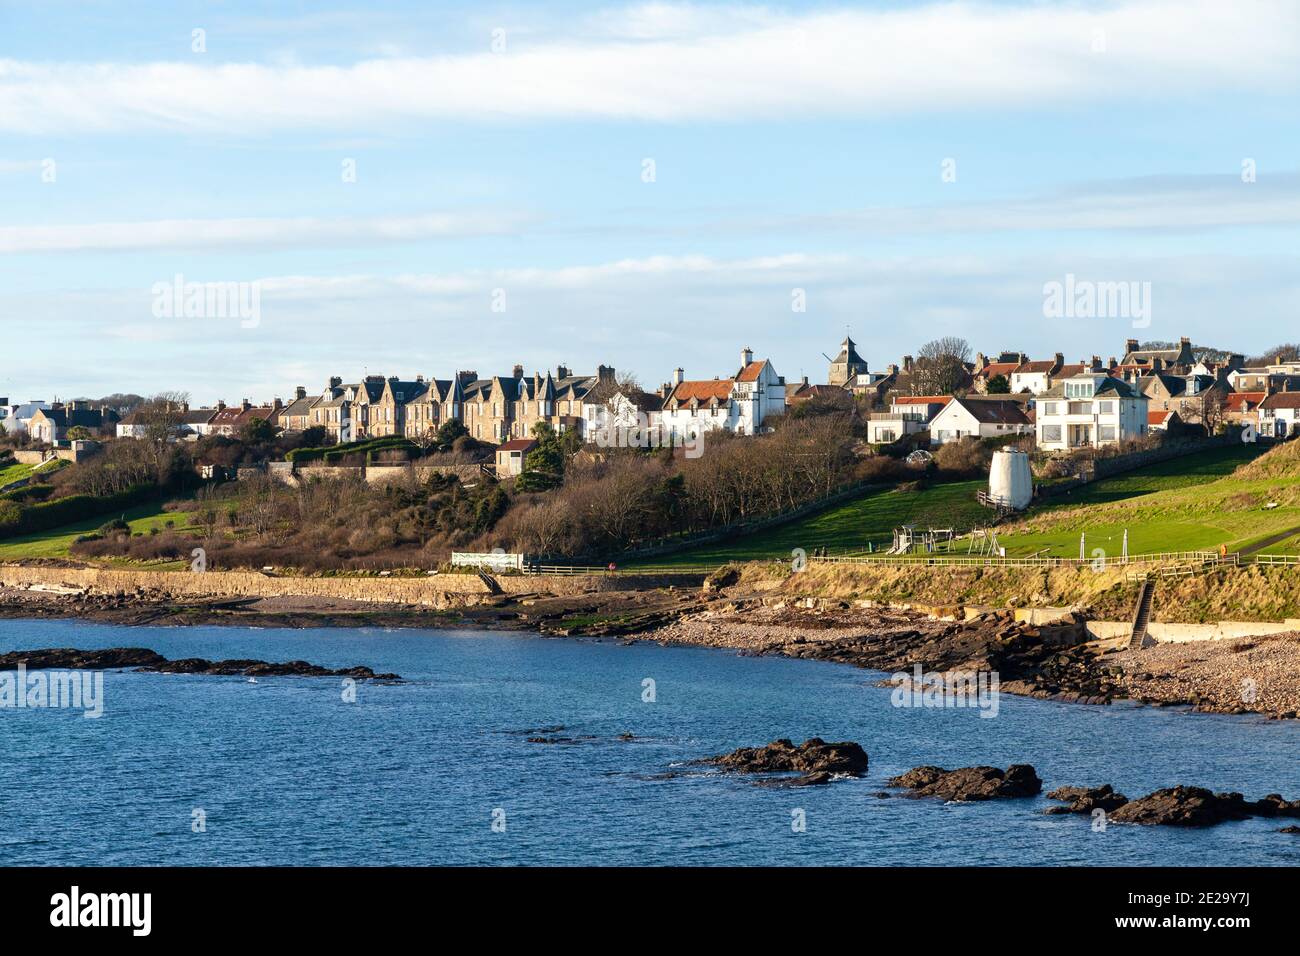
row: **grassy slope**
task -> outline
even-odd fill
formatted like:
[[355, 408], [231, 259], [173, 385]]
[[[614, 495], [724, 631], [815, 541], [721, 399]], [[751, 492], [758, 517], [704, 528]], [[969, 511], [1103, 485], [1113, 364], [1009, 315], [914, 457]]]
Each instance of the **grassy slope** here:
[[[69, 547], [77, 536], [91, 532], [118, 515], [103, 515], [53, 529], [24, 536], [0, 540], [0, 560], [46, 557], [68, 557]], [[148, 533], [154, 528], [163, 529], [170, 519], [178, 529], [187, 526], [190, 514], [163, 511], [164, 498], [126, 510], [123, 516], [134, 533]]]
[[[1265, 513], [1257, 507], [1237, 513], [1216, 513], [1218, 499], [1234, 494], [1218, 484], [1264, 449], [1245, 445], [1213, 450], [1165, 462], [1094, 483], [1035, 508], [1029, 521], [999, 531], [999, 540], [1011, 555], [1029, 554], [1048, 548], [1055, 555], [1077, 557], [1080, 531], [1087, 531], [1089, 556], [1096, 546], [1118, 556], [1124, 529], [1129, 528], [1129, 552], [1210, 549], [1227, 542], [1242, 543], [1241, 534], [1256, 536], [1300, 524], [1300, 513], [1286, 507]], [[879, 491], [802, 520], [767, 531], [658, 558], [643, 559], [628, 566], [677, 566], [788, 557], [793, 548], [827, 547], [833, 551], [863, 550], [869, 542], [888, 545], [894, 528], [903, 523], [964, 528], [988, 522], [989, 512], [977, 505], [974, 494], [986, 484], [982, 480], [935, 485], [918, 492]], [[1266, 549], [1275, 553], [1296, 551], [1294, 540]], [[1277, 478], [1252, 481], [1251, 487], [1276, 485]], [[965, 544], [957, 544], [956, 553], [965, 553]], [[1300, 482], [1299, 467], [1293, 480]]]
[[0, 466], [0, 488], [30, 476], [35, 466], [16, 462], [12, 462], [8, 464]]
[[876, 491], [813, 516], [765, 531], [669, 555], [628, 562], [628, 566], [674, 567], [773, 558], [789, 558], [793, 549], [801, 548], [809, 552], [820, 546], [839, 551], [847, 549], [865, 549], [869, 539], [878, 547], [891, 541], [893, 527], [908, 522], [964, 526], [988, 515], [975, 501], [975, 492], [986, 484], [980, 480], [935, 485], [922, 491], [905, 492], [892, 490]]
[[[1088, 487], [1071, 499], [1034, 512], [999, 535], [1011, 554], [1023, 554], [1047, 547], [1056, 555], [1077, 556], [1080, 534], [1086, 532], [1088, 553], [1099, 546], [1112, 556], [1119, 553], [1124, 529], [1129, 531], [1129, 552], [1215, 549], [1225, 544], [1231, 551], [1300, 525], [1300, 444], [1279, 447], [1250, 465], [1260, 450], [1244, 446], [1179, 459]], [[1268, 548], [1271, 553], [1284, 553], [1293, 542], [1285, 540]], [[1277, 508], [1264, 509], [1267, 502], [1277, 502]]]

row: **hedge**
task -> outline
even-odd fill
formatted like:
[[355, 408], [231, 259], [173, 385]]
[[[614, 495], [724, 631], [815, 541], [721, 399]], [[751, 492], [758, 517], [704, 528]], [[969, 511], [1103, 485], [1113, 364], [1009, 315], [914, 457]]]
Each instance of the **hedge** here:
[[156, 485], [137, 485], [115, 494], [104, 496], [78, 494], [26, 506], [10, 501], [0, 501], [0, 538], [48, 530], [74, 522], [129, 508], [164, 494], [166, 490]]
[[342, 444], [294, 449], [286, 454], [286, 460], [295, 463], [323, 460], [327, 462], [337, 461], [347, 455], [351, 454], [400, 448], [405, 449], [414, 449], [418, 447], [406, 437], [394, 435]]

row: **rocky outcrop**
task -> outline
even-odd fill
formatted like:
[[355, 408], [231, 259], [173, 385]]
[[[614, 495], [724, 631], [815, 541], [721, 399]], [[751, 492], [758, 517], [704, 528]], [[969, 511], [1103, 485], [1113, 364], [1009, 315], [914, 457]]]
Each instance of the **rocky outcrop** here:
[[1046, 795], [1050, 799], [1067, 802], [1067, 806], [1055, 806], [1047, 808], [1044, 812], [1050, 814], [1088, 814], [1097, 809], [1103, 810], [1109, 813], [1128, 802], [1128, 797], [1115, 791], [1108, 784], [1098, 788], [1078, 787], [1067, 786], [1055, 789]]
[[400, 680], [399, 676], [391, 673], [377, 674], [371, 668], [362, 666], [340, 669], [330, 669], [299, 660], [277, 663], [246, 659], [214, 661], [198, 658], [168, 660], [139, 668], [139, 670], [159, 673], [219, 676], [273, 677], [282, 676], [319, 677], [344, 677], [362, 680]]
[[1300, 800], [1288, 801], [1278, 794], [1271, 794], [1257, 801], [1247, 801], [1241, 793], [1215, 793], [1205, 788], [1190, 786], [1179, 786], [1158, 790], [1141, 798], [1130, 800], [1114, 791], [1110, 784], [1099, 788], [1063, 787], [1048, 793], [1049, 798], [1069, 802], [1069, 806], [1049, 808], [1048, 813], [1087, 813], [1099, 808], [1106, 811], [1110, 822], [1191, 827], [1202, 827], [1254, 817], [1300, 817]]
[[1011, 765], [1005, 772], [999, 768], [986, 766], [969, 767], [952, 770], [934, 766], [922, 766], [890, 779], [887, 785], [911, 790], [910, 797], [936, 797], [953, 801], [980, 801], [994, 799], [1032, 797], [1041, 792], [1042, 783], [1031, 765]]
[[401, 680], [398, 674], [377, 674], [371, 668], [362, 666], [333, 670], [303, 661], [276, 663], [250, 659], [214, 661], [198, 658], [170, 660], [152, 650], [141, 648], [115, 648], [100, 650], [82, 650], [66, 648], [14, 651], [0, 656], [0, 670], [12, 669], [22, 664], [28, 669], [111, 669], [132, 668], [146, 672], [222, 676], [270, 677], [278, 676], [345, 677], [362, 680]]
[[1231, 820], [1246, 819], [1253, 815], [1241, 794], [1216, 794], [1206, 788], [1178, 786], [1155, 791], [1144, 797], [1128, 802], [1111, 813], [1109, 818], [1112, 822], [1194, 827], [1208, 826]]
[[789, 739], [779, 739], [763, 747], [741, 748], [727, 754], [703, 759], [702, 763], [711, 764], [730, 771], [748, 773], [771, 773], [794, 772], [805, 774], [846, 774], [858, 776], [866, 772], [868, 765], [868, 755], [858, 743], [848, 741], [828, 743], [820, 738], [811, 738], [796, 747]]
[[0, 655], [0, 671], [13, 669], [22, 663], [28, 670], [45, 669], [117, 669], [133, 667], [145, 667], [167, 662], [166, 658], [154, 651], [142, 648], [115, 648], [104, 650], [81, 650], [69, 648], [22, 650]]

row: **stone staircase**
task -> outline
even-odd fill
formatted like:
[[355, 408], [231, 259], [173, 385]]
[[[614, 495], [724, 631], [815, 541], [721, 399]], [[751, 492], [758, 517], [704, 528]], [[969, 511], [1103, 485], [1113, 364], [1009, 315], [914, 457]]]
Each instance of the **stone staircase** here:
[[1147, 578], [1142, 581], [1135, 610], [1131, 634], [1128, 646], [1128, 650], [1139, 650], [1147, 645], [1148, 637], [1147, 632], [1155, 586], [1154, 580]]

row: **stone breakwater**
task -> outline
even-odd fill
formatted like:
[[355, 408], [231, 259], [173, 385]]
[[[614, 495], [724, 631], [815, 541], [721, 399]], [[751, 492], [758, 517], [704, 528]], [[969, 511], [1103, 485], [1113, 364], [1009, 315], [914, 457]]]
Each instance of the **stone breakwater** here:
[[399, 675], [392, 673], [377, 673], [365, 666], [337, 669], [330, 669], [299, 660], [277, 663], [251, 659], [239, 659], [215, 661], [199, 658], [171, 660], [154, 651], [144, 648], [113, 648], [101, 650], [82, 650], [70, 648], [13, 651], [0, 656], [0, 672], [23, 666], [29, 670], [96, 670], [132, 668], [139, 671], [191, 675], [263, 677], [292, 676], [319, 677], [346, 677], [361, 680], [400, 681]]
[[[303, 597], [441, 608], [462, 606], [494, 596], [488, 584], [475, 574], [441, 574], [416, 577], [281, 576], [252, 571], [144, 571], [86, 567], [82, 568], [0, 565], [0, 588], [23, 590], [48, 588], [66, 592], [79, 591], [87, 594], [129, 596], [140, 592], [173, 600], [213, 598], [272, 598]], [[666, 575], [655, 576], [553, 575], [504, 575], [493, 578], [501, 593], [512, 595], [541, 593], [563, 595], [612, 590], [648, 588], [698, 582], [698, 577]]]

